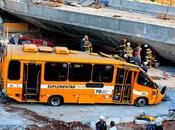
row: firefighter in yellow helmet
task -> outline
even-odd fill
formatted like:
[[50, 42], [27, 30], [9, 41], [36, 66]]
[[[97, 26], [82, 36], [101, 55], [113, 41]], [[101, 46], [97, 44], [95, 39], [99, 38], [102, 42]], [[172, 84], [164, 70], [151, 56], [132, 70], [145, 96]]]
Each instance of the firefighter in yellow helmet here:
[[124, 48], [124, 53], [128, 55], [130, 57], [132, 57], [133, 51], [133, 50], [130, 45], [132, 44], [129, 42], [125, 45], [127, 46]]
[[92, 52], [92, 45], [90, 41], [89, 40], [88, 36], [86, 34], [82, 40], [81, 39], [80, 47], [81, 51], [90, 52], [88, 53]]
[[148, 60], [148, 65], [151, 66], [153, 58], [152, 51], [150, 48], [147, 48], [146, 51], [146, 55], [145, 58], [147, 62]]

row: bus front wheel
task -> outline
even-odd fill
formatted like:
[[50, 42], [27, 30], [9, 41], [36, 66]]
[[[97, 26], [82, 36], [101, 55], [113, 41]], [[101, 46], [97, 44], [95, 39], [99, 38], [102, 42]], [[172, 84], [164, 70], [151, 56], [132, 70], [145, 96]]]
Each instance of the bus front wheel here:
[[137, 98], [135, 102], [135, 105], [138, 107], [145, 107], [143, 106], [147, 105], [147, 99], [143, 97], [139, 97], [141, 98]]
[[51, 98], [50, 96], [48, 103], [53, 106], [60, 106], [63, 102], [63, 98], [60, 96], [52, 96]]

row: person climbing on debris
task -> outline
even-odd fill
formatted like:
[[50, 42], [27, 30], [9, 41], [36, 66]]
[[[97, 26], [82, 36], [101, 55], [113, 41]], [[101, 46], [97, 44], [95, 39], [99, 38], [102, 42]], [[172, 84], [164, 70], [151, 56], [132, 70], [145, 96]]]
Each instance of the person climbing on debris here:
[[80, 50], [83, 51], [88, 52], [92, 52], [92, 45], [90, 41], [89, 40], [88, 36], [86, 34], [83, 39], [81, 41], [80, 46]]
[[120, 42], [119, 46], [116, 47], [116, 52], [118, 56], [119, 54], [119, 56], [124, 58], [124, 48], [126, 47], [127, 39], [125, 37], [123, 40], [122, 38], [121, 44]]
[[121, 45], [119, 45], [119, 49], [121, 50], [125, 50], [124, 49], [126, 46], [128, 41], [125, 37], [122, 41]]
[[124, 49], [124, 53], [128, 55], [130, 57], [132, 57], [133, 49], [131, 48], [131, 44], [132, 43], [128, 42], [126, 47]]
[[136, 65], [141, 66], [140, 57], [139, 59], [138, 54], [136, 50], [133, 54], [133, 55], [130, 60], [131, 60], [132, 63]]
[[11, 35], [10, 39], [9, 40], [9, 44], [14, 44], [15, 45], [14, 35]]
[[107, 130], [107, 125], [106, 124], [105, 117], [104, 116], [100, 116], [100, 120], [96, 123], [96, 130]]

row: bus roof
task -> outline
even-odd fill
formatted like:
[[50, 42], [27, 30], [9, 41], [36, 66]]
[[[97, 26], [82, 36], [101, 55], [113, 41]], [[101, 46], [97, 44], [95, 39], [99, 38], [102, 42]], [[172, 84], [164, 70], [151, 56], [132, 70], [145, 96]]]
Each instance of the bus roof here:
[[103, 56], [97, 55], [92, 55], [88, 53], [79, 51], [78, 53], [74, 54], [71, 53], [67, 54], [57, 54], [53, 51], [54, 52], [39, 52], [41, 51], [33, 52], [26, 52], [23, 50], [23, 46], [19, 45], [9, 45], [11, 44], [7, 45], [7, 57], [8, 57], [14, 60], [38, 61], [42, 61], [63, 62], [70, 62], [85, 63], [89, 63], [106, 64], [124, 64], [130, 66], [136, 67], [135, 65], [119, 60], [114, 59], [112, 58], [108, 58]]

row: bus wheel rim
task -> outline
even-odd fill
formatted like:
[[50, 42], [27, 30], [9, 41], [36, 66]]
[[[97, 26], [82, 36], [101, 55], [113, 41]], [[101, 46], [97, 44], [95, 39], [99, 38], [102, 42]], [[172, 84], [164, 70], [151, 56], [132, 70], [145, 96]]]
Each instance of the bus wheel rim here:
[[138, 106], [144, 106], [146, 104], [146, 100], [144, 98], [140, 98], [138, 101]]
[[60, 99], [57, 97], [53, 97], [51, 101], [51, 104], [55, 106], [59, 105], [60, 103]]

